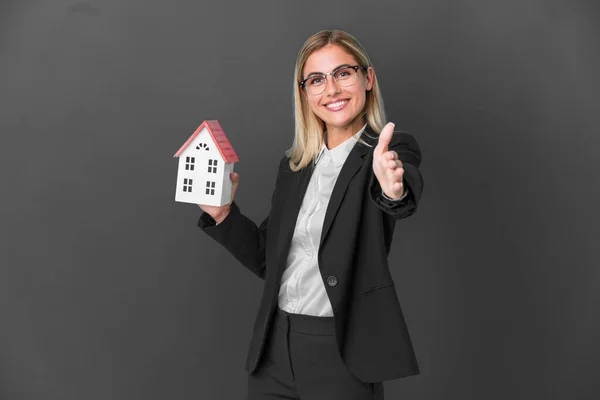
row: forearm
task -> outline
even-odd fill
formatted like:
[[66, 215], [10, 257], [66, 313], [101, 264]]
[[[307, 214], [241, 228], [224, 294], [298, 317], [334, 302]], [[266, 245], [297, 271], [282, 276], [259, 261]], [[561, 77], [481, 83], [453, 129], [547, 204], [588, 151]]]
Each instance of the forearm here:
[[220, 222], [214, 219], [204, 212], [201, 216], [198, 225], [203, 231], [220, 244], [227, 250], [243, 265], [256, 275], [264, 279], [265, 273], [265, 249], [266, 235], [268, 222], [268, 218], [259, 226], [241, 213], [237, 205], [234, 200], [229, 211], [225, 216], [218, 216], [217, 219], [221, 219]]

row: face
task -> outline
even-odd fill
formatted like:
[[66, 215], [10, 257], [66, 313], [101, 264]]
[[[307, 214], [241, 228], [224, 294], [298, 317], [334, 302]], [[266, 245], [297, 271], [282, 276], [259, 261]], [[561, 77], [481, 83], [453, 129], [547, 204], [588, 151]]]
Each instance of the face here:
[[[370, 66], [367, 71], [359, 68], [355, 83], [350, 86], [340, 86], [331, 75], [327, 75], [327, 84], [323, 93], [316, 95], [309, 94], [304, 90], [302, 91], [315, 115], [325, 122], [328, 132], [343, 132], [347, 134], [355, 134], [366, 122], [355, 120], [364, 108], [366, 100], [366, 91], [371, 90], [373, 83], [373, 70]], [[355, 66], [359, 64], [355, 58], [338, 45], [329, 45], [314, 52], [308, 57], [303, 70], [303, 79], [312, 73], [328, 73], [343, 65]]]

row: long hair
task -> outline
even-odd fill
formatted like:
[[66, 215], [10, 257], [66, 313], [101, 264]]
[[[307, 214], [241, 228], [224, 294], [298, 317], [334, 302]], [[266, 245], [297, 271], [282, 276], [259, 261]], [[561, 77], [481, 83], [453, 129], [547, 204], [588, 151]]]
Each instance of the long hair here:
[[[291, 171], [297, 171], [307, 166], [318, 154], [324, 139], [325, 131], [324, 122], [313, 113], [306, 98], [302, 95], [299, 83], [302, 79], [303, 70], [308, 57], [314, 52], [330, 44], [338, 45], [355, 58], [361, 66], [373, 66], [365, 50], [356, 38], [349, 33], [339, 30], [322, 30], [309, 37], [303, 44], [298, 53], [295, 67], [293, 93], [294, 99], [295, 135], [292, 147], [285, 152], [289, 159], [289, 163]], [[383, 101], [375, 72], [372, 89], [366, 93], [366, 100], [364, 108], [358, 117], [368, 124], [375, 133], [379, 134], [386, 123]], [[364, 140], [358, 140], [365, 144]], [[364, 73], [361, 68], [360, 73]]]

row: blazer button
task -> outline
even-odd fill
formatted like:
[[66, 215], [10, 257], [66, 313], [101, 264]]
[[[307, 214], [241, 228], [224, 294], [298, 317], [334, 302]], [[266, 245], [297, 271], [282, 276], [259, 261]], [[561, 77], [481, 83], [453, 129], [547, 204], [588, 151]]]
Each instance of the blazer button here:
[[332, 287], [337, 285], [338, 281], [336, 277], [334, 276], [329, 276], [327, 279], [327, 284]]

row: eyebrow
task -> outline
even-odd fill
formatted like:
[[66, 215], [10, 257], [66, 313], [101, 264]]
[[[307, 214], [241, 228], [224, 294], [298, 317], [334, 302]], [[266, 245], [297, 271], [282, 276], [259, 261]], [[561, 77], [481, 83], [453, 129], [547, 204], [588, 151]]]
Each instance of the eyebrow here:
[[[305, 79], [307, 79], [311, 77], [311, 76], [318, 75], [325, 75], [324, 73], [320, 72], [312, 72], [308, 74]], [[332, 71], [334, 71], [344, 67], [349, 67], [352, 65], [350, 64], [342, 64], [333, 69]]]

